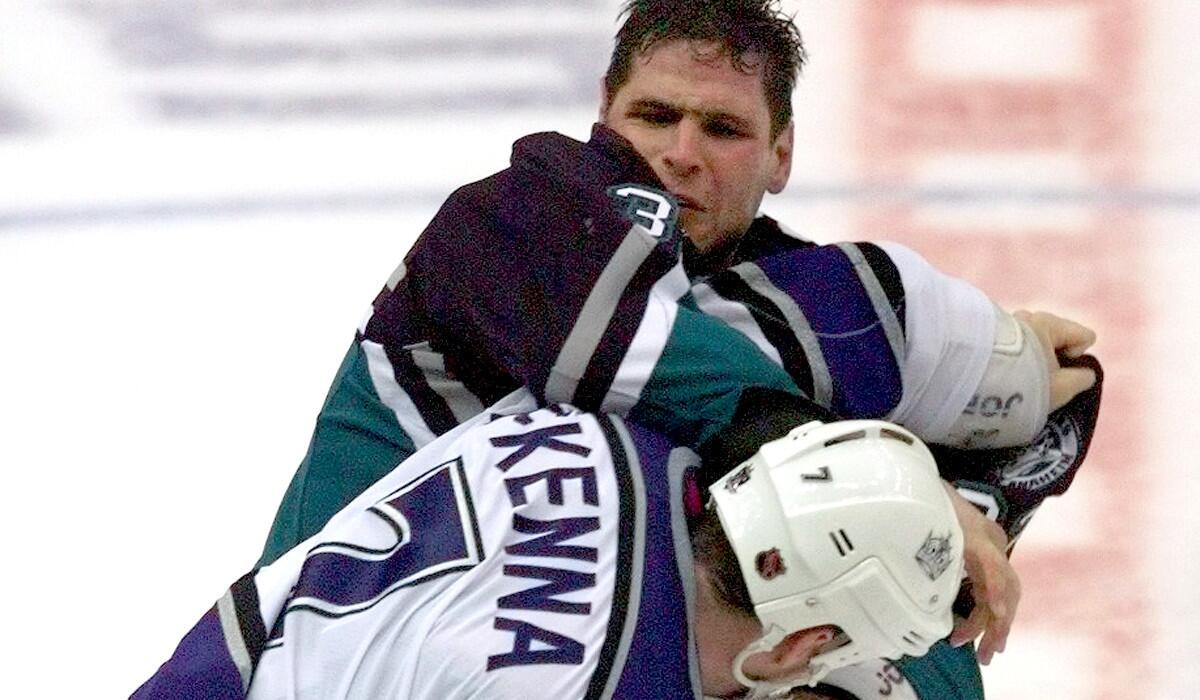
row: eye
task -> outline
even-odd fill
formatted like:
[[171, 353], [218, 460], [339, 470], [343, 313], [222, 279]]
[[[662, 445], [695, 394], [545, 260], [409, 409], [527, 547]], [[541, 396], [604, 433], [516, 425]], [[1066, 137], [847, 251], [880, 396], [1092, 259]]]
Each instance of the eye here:
[[625, 114], [630, 119], [642, 122], [651, 126], [671, 126], [683, 118], [683, 112], [667, 104], [653, 100], [641, 100], [631, 104]]
[[740, 128], [730, 123], [721, 121], [710, 122], [705, 125], [705, 130], [710, 134], [716, 137], [729, 139], [746, 137], [746, 133]]
[[679, 111], [664, 108], [650, 107], [637, 109], [631, 111], [630, 116], [633, 118], [654, 126], [668, 126], [679, 121], [681, 117]]

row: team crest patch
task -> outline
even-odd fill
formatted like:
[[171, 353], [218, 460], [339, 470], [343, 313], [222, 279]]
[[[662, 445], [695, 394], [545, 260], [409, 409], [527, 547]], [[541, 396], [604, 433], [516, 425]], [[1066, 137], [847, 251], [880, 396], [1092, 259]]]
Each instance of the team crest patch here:
[[1001, 475], [1001, 484], [1005, 486], [1015, 485], [1026, 490], [1037, 491], [1055, 482], [1070, 470], [1079, 454], [1081, 432], [1073, 417], [1061, 413], [1049, 421], [1031, 447], [1011, 464], [1003, 469]]
[[930, 580], [935, 580], [943, 574], [952, 562], [952, 556], [951, 537], [949, 533], [944, 536], [937, 536], [931, 531], [923, 544], [915, 555], [916, 560]]
[[770, 580], [782, 574], [786, 573], [786, 567], [779, 549], [773, 547], [772, 549], [761, 552], [756, 555], [755, 562], [756, 571], [765, 580]]

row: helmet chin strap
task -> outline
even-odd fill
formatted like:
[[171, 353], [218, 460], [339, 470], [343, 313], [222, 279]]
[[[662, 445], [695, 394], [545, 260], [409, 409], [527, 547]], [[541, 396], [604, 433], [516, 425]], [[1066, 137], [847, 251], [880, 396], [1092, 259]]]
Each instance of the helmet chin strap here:
[[733, 660], [732, 673], [737, 682], [749, 689], [749, 693], [745, 696], [746, 700], [753, 700], [781, 696], [800, 685], [815, 685], [827, 675], [831, 669], [827, 664], [810, 661], [805, 670], [793, 677], [780, 681], [750, 679], [743, 671], [743, 665], [748, 657], [759, 652], [769, 652], [788, 635], [776, 625], [772, 625], [761, 637], [747, 645]]

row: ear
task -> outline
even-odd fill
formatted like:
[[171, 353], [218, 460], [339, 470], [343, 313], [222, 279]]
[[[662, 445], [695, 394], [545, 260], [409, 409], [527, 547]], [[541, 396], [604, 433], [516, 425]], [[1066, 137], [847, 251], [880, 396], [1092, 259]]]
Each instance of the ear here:
[[805, 670], [809, 662], [822, 647], [834, 639], [837, 630], [831, 626], [823, 626], [796, 631], [786, 636], [769, 651], [750, 658], [756, 662], [753, 669], [746, 665], [746, 671], [766, 680], [780, 681], [795, 677]]
[[773, 171], [768, 181], [767, 191], [773, 194], [778, 194], [784, 189], [790, 177], [794, 148], [794, 122], [790, 121], [776, 138], [772, 146], [775, 162]]

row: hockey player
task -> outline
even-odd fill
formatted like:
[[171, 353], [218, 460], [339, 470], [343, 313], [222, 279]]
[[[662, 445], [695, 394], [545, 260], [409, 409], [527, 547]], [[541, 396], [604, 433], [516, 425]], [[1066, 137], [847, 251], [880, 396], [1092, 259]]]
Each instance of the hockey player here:
[[[884, 417], [908, 426], [929, 442], [967, 441], [983, 447], [1031, 440], [1047, 413], [1047, 384], [1064, 379], [1078, 391], [1091, 380], [1087, 372], [1060, 371], [1052, 351], [1040, 366], [1028, 332], [963, 284], [947, 282], [905, 250], [863, 244], [815, 249], [756, 212], [764, 192], [783, 188], [791, 168], [790, 94], [803, 56], [794, 26], [767, 2], [631, 2], [608, 74], [601, 122], [586, 145], [550, 133], [531, 136], [516, 143], [511, 168], [453, 194], [373, 304], [329, 392], [307, 454], [283, 501], [262, 559], [264, 565], [319, 529], [331, 515], [399, 461], [522, 385], [543, 402], [566, 401], [590, 411], [619, 412], [685, 446], [712, 450], [734, 418], [810, 396], [842, 417]], [[1005, 411], [972, 411], [970, 402], [992, 400], [986, 381], [1016, 367], [1041, 378]], [[985, 657], [1001, 645], [1015, 605], [986, 619]], [[983, 540], [992, 577], [1012, 578], [1001, 549]], [[1074, 331], [1061, 347], [1075, 353], [1089, 342]], [[931, 386], [932, 366], [941, 364], [952, 379]], [[1000, 351], [1011, 340], [1010, 363]]]
[[880, 421], [810, 422], [758, 450], [717, 480], [689, 528], [685, 503], [689, 476], [698, 465], [695, 453], [614, 416], [595, 416], [561, 405], [536, 410], [531, 396], [518, 393], [412, 456], [338, 513], [322, 531], [272, 564], [242, 577], [183, 640], [172, 658], [134, 694], [134, 698], [522, 698], [689, 698], [764, 694], [819, 682], [833, 670], [868, 658], [918, 656], [948, 632], [963, 565], [963, 537], [952, 502], [927, 448], [904, 428]]
[[[537, 134], [515, 143], [511, 168], [452, 195], [374, 302], [330, 391], [303, 464], [285, 499], [263, 558], [264, 563], [313, 532], [338, 508], [407, 455], [519, 386], [526, 386], [539, 398], [625, 414], [690, 446], [704, 445], [729, 422], [748, 388], [767, 388], [795, 396], [806, 394], [844, 416], [923, 420], [911, 406], [922, 390], [905, 346], [907, 289], [899, 265], [877, 246], [843, 246], [799, 263], [785, 255], [813, 247], [755, 212], [764, 192], [783, 187], [791, 166], [791, 92], [803, 54], [795, 27], [768, 2], [743, 0], [700, 1], [631, 2], [606, 79], [602, 122], [587, 145], [553, 134]], [[775, 259], [772, 285], [808, 286], [818, 319], [783, 330], [800, 338], [793, 351], [774, 356], [761, 342], [700, 311], [711, 309], [690, 287], [737, 263]], [[962, 365], [960, 392], [939, 409], [953, 417], [970, 403], [990, 341], [992, 313], [977, 293], [965, 301], [957, 294], [944, 301], [971, 318], [934, 329], [950, 346], [977, 330], [976, 352]], [[843, 362], [815, 344], [831, 337], [824, 327], [842, 321], [832, 333], [871, 329], [869, 340], [885, 342]], [[863, 292], [873, 304], [851, 315], [838, 308], [847, 294]], [[729, 279], [729, 296], [755, 282]], [[929, 443], [947, 439], [913, 426]], [[794, 319], [786, 300], [779, 313]]]

